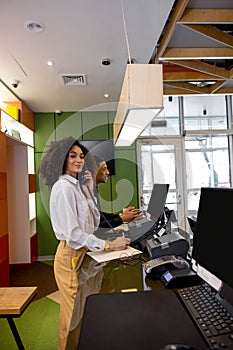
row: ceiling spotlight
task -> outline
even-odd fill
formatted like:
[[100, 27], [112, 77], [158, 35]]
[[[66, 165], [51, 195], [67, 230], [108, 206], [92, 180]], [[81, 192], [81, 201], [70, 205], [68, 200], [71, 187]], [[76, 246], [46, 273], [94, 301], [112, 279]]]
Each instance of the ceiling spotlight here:
[[57, 110], [56, 109], [54, 113], [58, 116], [62, 114], [62, 111], [58, 109]]
[[106, 92], [104, 95], [105, 98], [108, 98], [109, 96], [108, 92], [107, 94]]
[[53, 66], [55, 64], [53, 63], [55, 62], [49, 61], [47, 63], [48, 66]]
[[28, 21], [25, 23], [25, 27], [29, 30], [36, 33], [42, 32], [44, 29], [44, 25], [41, 24], [41, 23], [34, 21]]
[[109, 66], [111, 62], [109, 58], [103, 58], [102, 61], [102, 65], [108, 66], [108, 64]]
[[216, 81], [189, 81], [189, 83], [197, 86], [198, 87], [207, 87], [216, 83]]

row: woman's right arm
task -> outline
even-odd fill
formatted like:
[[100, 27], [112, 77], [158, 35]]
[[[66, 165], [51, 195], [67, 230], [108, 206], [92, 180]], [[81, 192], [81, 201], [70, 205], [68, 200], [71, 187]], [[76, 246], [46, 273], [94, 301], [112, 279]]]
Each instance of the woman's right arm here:
[[117, 237], [114, 241], [110, 241], [108, 242], [109, 246], [109, 250], [122, 250], [128, 248], [126, 247], [130, 245], [130, 239], [128, 238], [123, 237], [125, 236], [119, 236], [121, 237]]
[[[85, 211], [86, 201], [81, 193], [79, 198], [76, 197], [80, 195], [73, 189], [72, 185], [64, 182], [60, 186], [56, 186], [51, 192], [50, 205], [50, 213], [53, 230], [58, 240], [66, 240], [67, 244], [74, 249], [78, 249], [82, 247], [86, 247], [90, 250], [104, 249], [106, 242], [103, 240], [96, 237], [93, 233], [93, 227], [91, 223], [88, 223], [89, 216], [86, 210]], [[129, 243], [129, 239], [122, 236], [109, 243], [109, 249], [114, 250], [118, 250], [125, 249]]]
[[61, 181], [56, 183], [52, 189], [50, 199], [50, 216], [53, 229], [58, 240], [65, 240], [70, 247], [76, 249], [83, 247], [85, 247], [91, 250], [103, 249], [106, 241], [99, 239], [93, 235], [93, 219], [90, 215], [87, 201], [81, 191], [79, 191], [71, 184], [66, 181]]

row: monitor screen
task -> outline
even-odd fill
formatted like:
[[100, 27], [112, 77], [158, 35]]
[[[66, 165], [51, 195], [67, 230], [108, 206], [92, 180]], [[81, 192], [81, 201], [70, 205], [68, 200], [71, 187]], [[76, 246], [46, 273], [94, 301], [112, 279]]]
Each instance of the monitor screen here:
[[80, 139], [80, 143], [86, 147], [94, 156], [98, 156], [103, 158], [106, 161], [110, 175], [115, 175], [114, 151], [114, 147], [113, 140], [85, 140], [81, 141]]
[[193, 237], [193, 249], [192, 256], [195, 261], [223, 282], [233, 288], [233, 277], [232, 268], [233, 264], [232, 243], [231, 245], [233, 227], [231, 221], [233, 210], [232, 211], [233, 195], [233, 188], [201, 188], [201, 192], [197, 217], [196, 230]]
[[164, 209], [169, 188], [169, 184], [154, 184], [153, 187], [150, 199], [148, 206], [147, 211], [155, 221], [158, 221], [164, 213]]

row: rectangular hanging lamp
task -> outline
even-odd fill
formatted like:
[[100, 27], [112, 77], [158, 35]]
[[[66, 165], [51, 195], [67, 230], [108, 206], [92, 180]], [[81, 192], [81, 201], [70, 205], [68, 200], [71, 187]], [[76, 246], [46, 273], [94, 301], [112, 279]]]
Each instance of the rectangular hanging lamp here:
[[126, 71], [119, 102], [118, 107], [114, 121], [114, 140], [115, 146], [130, 146], [148, 125], [163, 108], [163, 81], [162, 64], [127, 64]]

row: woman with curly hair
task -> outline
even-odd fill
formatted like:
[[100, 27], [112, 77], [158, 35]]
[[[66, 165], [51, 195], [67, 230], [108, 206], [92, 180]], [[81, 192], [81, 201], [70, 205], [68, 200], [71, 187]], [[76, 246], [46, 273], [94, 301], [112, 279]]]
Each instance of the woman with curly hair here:
[[[52, 225], [56, 238], [60, 241], [55, 255], [54, 266], [54, 272], [57, 285], [60, 292], [60, 311], [59, 322], [58, 349], [62, 350], [66, 349], [73, 314], [76, 297], [79, 285], [79, 278], [80, 268], [86, 252], [99, 249], [106, 250], [118, 250], [125, 249], [130, 243], [129, 239], [124, 237], [119, 237], [111, 242], [105, 241], [96, 237], [93, 233], [98, 228], [100, 217], [99, 211], [94, 202], [93, 184], [93, 178], [95, 175], [95, 164], [89, 151], [78, 141], [72, 137], [68, 137], [58, 141], [52, 141], [49, 148], [40, 165], [39, 171], [40, 175], [50, 190], [50, 217]], [[82, 185], [79, 178], [82, 174]], [[89, 169], [84, 171], [84, 168]]]

